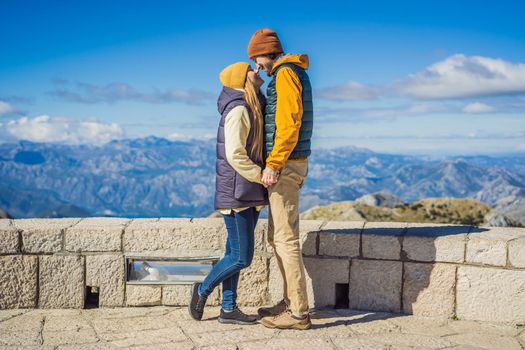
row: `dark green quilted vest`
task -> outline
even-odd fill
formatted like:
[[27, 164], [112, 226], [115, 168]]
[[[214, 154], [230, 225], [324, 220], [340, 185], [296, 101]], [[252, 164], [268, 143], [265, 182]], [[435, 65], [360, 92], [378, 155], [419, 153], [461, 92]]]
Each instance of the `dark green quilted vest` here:
[[275, 133], [275, 120], [277, 97], [277, 92], [275, 87], [277, 74], [279, 70], [285, 67], [291, 68], [298, 76], [302, 85], [302, 96], [303, 110], [302, 123], [299, 134], [298, 142], [290, 156], [290, 159], [293, 159], [310, 156], [311, 152], [311, 139], [313, 127], [313, 111], [312, 90], [309, 78], [305, 70], [294, 64], [286, 63], [278, 67], [274, 73], [273, 78], [269, 84], [267, 90], [267, 102], [265, 112], [265, 146], [266, 156], [268, 157], [272, 150], [274, 145]]

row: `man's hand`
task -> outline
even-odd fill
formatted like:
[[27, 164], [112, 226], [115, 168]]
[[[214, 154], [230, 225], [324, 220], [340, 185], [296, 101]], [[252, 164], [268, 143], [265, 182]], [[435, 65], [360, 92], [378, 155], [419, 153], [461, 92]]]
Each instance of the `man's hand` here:
[[263, 170], [262, 175], [261, 181], [266, 188], [270, 187], [278, 182], [279, 174], [279, 172], [267, 167]]

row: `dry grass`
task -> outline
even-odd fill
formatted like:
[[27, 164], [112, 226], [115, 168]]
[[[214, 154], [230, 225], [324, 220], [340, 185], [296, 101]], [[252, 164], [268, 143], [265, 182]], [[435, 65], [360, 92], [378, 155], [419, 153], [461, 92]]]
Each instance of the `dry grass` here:
[[474, 225], [481, 225], [485, 223], [485, 215], [492, 209], [485, 204], [473, 199], [441, 198], [429, 198], [409, 204], [400, 205], [393, 208], [386, 208], [376, 207], [350, 201], [334, 203], [326, 206], [311, 209], [301, 214], [301, 219], [312, 219], [329, 220], [350, 221], [355, 220], [378, 221], [415, 222], [424, 223], [440, 223]]

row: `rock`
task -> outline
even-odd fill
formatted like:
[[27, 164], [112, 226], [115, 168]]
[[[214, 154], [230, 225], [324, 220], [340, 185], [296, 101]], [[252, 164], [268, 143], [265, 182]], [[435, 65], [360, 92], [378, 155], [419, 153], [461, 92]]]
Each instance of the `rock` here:
[[398, 205], [402, 205], [406, 203], [404, 201], [388, 192], [375, 192], [377, 193], [369, 194], [365, 195], [359, 198], [354, 202], [364, 204], [371, 206], [377, 207], [394, 208]]
[[362, 221], [365, 219], [358, 210], [354, 207], [354, 203], [350, 201], [346, 201], [342, 202], [338, 202], [334, 203], [324, 206], [320, 206], [314, 207], [306, 211], [301, 214], [301, 219], [310, 220], [321, 220], [350, 221]]
[[516, 222], [521, 226], [525, 226], [525, 189], [521, 189], [518, 193], [508, 196], [502, 198], [497, 201], [495, 206], [496, 210]]
[[506, 215], [499, 212], [495, 210], [491, 210], [487, 215], [486, 214], [484, 219], [486, 222], [485, 226], [496, 227], [513, 227], [520, 226], [520, 224], [516, 221]]
[[12, 219], [11, 215], [4, 210], [0, 208], [0, 219]]

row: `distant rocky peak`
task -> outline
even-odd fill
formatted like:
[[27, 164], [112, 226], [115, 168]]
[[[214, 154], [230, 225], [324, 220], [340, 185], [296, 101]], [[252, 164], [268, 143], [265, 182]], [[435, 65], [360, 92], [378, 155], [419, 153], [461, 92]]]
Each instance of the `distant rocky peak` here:
[[398, 205], [402, 205], [406, 203], [399, 198], [395, 196], [389, 192], [383, 191], [385, 192], [379, 192], [368, 194], [358, 198], [356, 201], [357, 203], [366, 204], [370, 206], [378, 207], [393, 208]]

